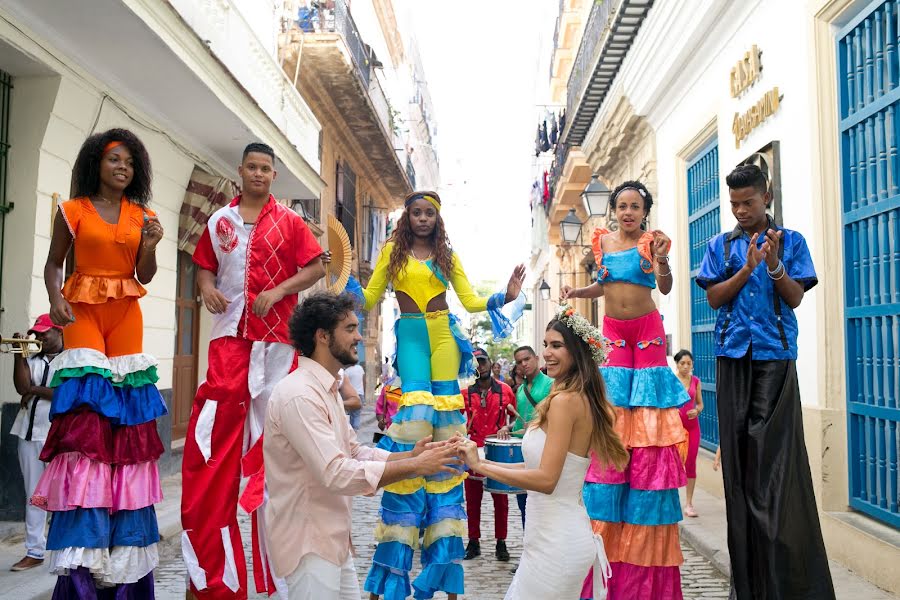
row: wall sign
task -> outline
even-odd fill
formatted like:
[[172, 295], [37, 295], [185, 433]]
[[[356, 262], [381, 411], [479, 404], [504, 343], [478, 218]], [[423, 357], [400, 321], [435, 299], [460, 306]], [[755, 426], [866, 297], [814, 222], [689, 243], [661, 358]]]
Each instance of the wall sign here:
[[756, 45], [753, 45], [751, 49], [735, 65], [731, 70], [730, 75], [730, 89], [732, 98], [737, 98], [747, 89], [757, 81], [760, 75], [762, 68], [760, 59], [761, 53]]
[[733, 121], [732, 130], [735, 137], [735, 147], [739, 148], [742, 141], [757, 127], [770, 116], [778, 110], [782, 97], [779, 93], [778, 87], [776, 86], [764, 94], [762, 98], [742, 114], [735, 113]]
[[[735, 112], [732, 127], [732, 131], [735, 137], [735, 147], [740, 148], [741, 142], [748, 137], [752, 131], [778, 110], [783, 97], [776, 86], [767, 92], [748, 109], [742, 113]], [[760, 58], [762, 53], [754, 44], [735, 65], [730, 71], [729, 82], [731, 97], [738, 98], [759, 80], [762, 70], [762, 66]]]

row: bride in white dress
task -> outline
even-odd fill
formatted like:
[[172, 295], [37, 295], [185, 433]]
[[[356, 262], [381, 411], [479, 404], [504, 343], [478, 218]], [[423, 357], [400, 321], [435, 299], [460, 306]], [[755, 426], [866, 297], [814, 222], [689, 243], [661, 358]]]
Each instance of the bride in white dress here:
[[506, 594], [506, 600], [578, 600], [587, 573], [594, 566], [594, 600], [606, 599], [606, 583], [610, 570], [601, 538], [594, 535], [582, 498], [582, 487], [592, 451], [603, 461], [623, 469], [628, 460], [628, 454], [614, 430], [614, 411], [607, 400], [598, 365], [605, 362], [606, 350], [601, 333], [571, 308], [564, 307], [558, 316], [551, 321], [546, 330], [543, 355], [549, 376], [555, 380], [549, 396], [538, 405], [524, 437], [522, 447], [525, 463], [513, 465], [480, 459], [474, 442], [461, 442], [465, 460], [471, 470], [507, 484], [529, 490], [523, 554], [515, 576]]

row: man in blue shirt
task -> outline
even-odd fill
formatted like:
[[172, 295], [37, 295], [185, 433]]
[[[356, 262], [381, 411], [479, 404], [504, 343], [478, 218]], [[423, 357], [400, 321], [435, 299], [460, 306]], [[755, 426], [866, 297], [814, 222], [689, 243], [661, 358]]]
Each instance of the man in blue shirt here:
[[758, 598], [802, 598], [834, 600], [834, 592], [818, 518], [804, 436], [796, 366], [798, 326], [794, 310], [818, 280], [804, 237], [798, 232], [779, 227], [765, 212], [771, 200], [765, 176], [756, 165], [740, 165], [726, 177], [732, 211], [738, 223], [734, 230], [711, 238], [696, 281], [706, 291], [709, 305], [718, 311], [715, 333], [717, 364], [717, 403], [727, 514], [728, 541], [732, 578], [732, 599], [751, 600]]

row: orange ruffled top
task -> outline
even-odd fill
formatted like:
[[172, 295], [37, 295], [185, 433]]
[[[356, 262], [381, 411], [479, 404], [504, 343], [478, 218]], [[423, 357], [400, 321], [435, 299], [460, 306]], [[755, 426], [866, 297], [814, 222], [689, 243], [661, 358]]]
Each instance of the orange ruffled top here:
[[102, 218], [88, 198], [76, 198], [60, 204], [60, 209], [74, 242], [76, 268], [62, 288], [63, 296], [70, 302], [97, 304], [127, 297], [143, 297], [147, 292], [135, 277], [136, 260], [141, 239], [144, 215], [155, 216], [153, 212], [122, 197], [118, 223], [113, 225]]

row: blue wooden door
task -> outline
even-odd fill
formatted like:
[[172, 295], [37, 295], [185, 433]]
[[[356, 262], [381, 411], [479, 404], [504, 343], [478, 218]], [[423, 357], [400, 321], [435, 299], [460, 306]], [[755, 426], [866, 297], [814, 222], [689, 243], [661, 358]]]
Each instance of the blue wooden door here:
[[721, 232], [718, 151], [717, 142], [713, 142], [701, 151], [695, 159], [688, 164], [687, 174], [688, 202], [688, 228], [690, 248], [691, 332], [691, 347], [694, 358], [694, 374], [700, 379], [704, 408], [699, 418], [701, 430], [701, 445], [711, 450], [718, 448], [719, 437], [715, 385], [715, 371], [716, 365], [714, 331], [716, 313], [708, 304], [705, 291], [695, 283], [710, 238]]
[[900, 528], [898, 505], [898, 433], [900, 385], [900, 187], [900, 165], [897, 152], [898, 128], [898, 101], [900, 97], [898, 51], [900, 1], [873, 2], [837, 34], [841, 156], [841, 174], [847, 386], [849, 489], [851, 507]]

